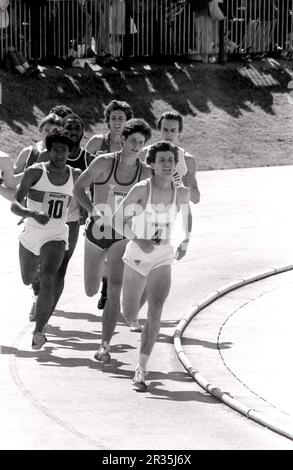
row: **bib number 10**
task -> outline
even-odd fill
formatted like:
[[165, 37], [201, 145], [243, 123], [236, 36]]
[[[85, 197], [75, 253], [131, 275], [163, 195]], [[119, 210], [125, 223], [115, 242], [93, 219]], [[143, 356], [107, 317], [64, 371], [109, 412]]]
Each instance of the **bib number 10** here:
[[48, 216], [49, 214], [50, 218], [54, 218], [57, 219], [62, 217], [63, 209], [63, 201], [61, 200], [56, 200], [52, 199], [48, 201], [49, 210], [48, 208]]

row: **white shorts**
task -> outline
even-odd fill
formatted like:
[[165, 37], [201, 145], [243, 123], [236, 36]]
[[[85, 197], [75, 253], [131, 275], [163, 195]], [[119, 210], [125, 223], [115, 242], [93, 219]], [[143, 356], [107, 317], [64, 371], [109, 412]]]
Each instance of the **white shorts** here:
[[31, 251], [35, 255], [39, 257], [42, 246], [49, 242], [54, 241], [65, 241], [65, 250], [68, 250], [68, 238], [69, 228], [66, 223], [61, 230], [56, 228], [48, 230], [43, 227], [39, 228], [27, 226], [24, 230], [19, 237], [19, 241], [27, 250]]
[[174, 255], [172, 246], [169, 243], [160, 245], [154, 244], [154, 248], [152, 252], [146, 253], [141, 249], [135, 241], [128, 241], [125, 252], [122, 259], [123, 259], [124, 263], [145, 277], [153, 270], [159, 267], [172, 264], [174, 260]]

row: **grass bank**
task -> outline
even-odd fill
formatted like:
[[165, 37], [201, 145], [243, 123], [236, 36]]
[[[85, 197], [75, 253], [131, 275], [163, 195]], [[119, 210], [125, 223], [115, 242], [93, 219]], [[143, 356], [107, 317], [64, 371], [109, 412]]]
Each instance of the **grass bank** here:
[[133, 107], [135, 116], [145, 118], [154, 130], [152, 142], [159, 136], [155, 130], [156, 117], [162, 112], [169, 110], [180, 112], [184, 117], [184, 132], [181, 144], [196, 156], [198, 170], [253, 167], [258, 166], [284, 165], [292, 163], [292, 113], [293, 109], [288, 92], [288, 84], [293, 78], [293, 62], [287, 61], [264, 59], [247, 63], [229, 63], [224, 67], [216, 64], [178, 63], [155, 65], [135, 65], [126, 70], [118, 70], [96, 66], [87, 66], [83, 68], [68, 68], [52, 67], [44, 68], [42, 78], [25, 78], [0, 70], [0, 80], [2, 88], [2, 103], [0, 107], [1, 141], [1, 149], [15, 158], [23, 147], [38, 140], [38, 123], [53, 105], [63, 103], [72, 107], [74, 111], [82, 117], [85, 123], [85, 132], [84, 143], [94, 133], [103, 131], [105, 127], [103, 123], [103, 111], [106, 104], [112, 99], [122, 99], [128, 101]]

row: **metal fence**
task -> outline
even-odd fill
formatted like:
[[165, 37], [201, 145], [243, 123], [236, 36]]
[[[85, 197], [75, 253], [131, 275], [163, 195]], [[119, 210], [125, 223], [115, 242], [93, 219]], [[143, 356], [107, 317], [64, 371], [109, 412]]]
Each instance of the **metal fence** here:
[[226, 28], [226, 43], [227, 53], [243, 52], [260, 53], [266, 53], [278, 50], [290, 51], [292, 47], [293, 0], [228, 0], [225, 4]]
[[[192, 54], [204, 58], [219, 52], [219, 22], [212, 20], [208, 9], [208, 1], [202, 0], [38, 0], [10, 0], [7, 12], [9, 16], [9, 26], [0, 21], [0, 52], [2, 57], [9, 46], [13, 46], [27, 57], [42, 60], [66, 57], [72, 55], [78, 57], [87, 57], [93, 54], [134, 57], [179, 56]], [[292, 20], [293, 0], [225, 0], [220, 4], [225, 16], [225, 46], [227, 54], [246, 52], [266, 52], [275, 51], [278, 47], [290, 51], [292, 47]]]

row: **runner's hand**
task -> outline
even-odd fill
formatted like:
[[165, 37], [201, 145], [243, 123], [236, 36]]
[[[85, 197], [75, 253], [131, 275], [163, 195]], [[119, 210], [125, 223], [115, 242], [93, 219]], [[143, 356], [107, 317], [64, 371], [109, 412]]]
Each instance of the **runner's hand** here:
[[183, 241], [177, 248], [177, 249], [174, 256], [177, 261], [181, 260], [185, 255], [187, 250], [188, 245], [188, 241]]
[[50, 219], [49, 215], [42, 212], [40, 212], [34, 211], [33, 213], [32, 211], [31, 217], [35, 219], [36, 221], [42, 225], [46, 225]]

